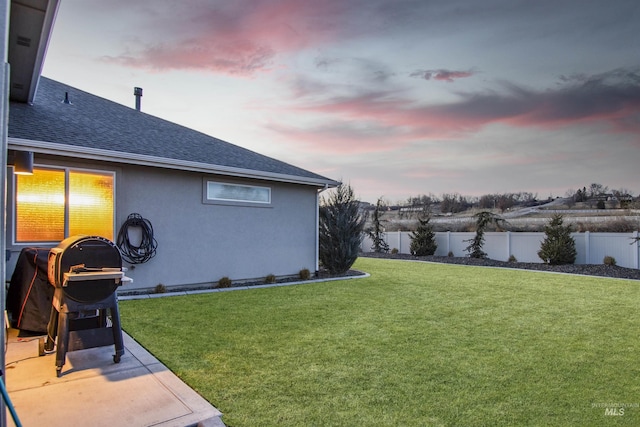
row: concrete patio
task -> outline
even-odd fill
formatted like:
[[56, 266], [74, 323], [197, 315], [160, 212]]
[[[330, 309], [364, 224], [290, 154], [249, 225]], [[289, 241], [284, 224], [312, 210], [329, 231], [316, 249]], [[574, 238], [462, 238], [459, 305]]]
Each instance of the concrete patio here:
[[[69, 352], [60, 377], [56, 375], [55, 354], [38, 355], [38, 337], [18, 337], [19, 330], [9, 329], [6, 353], [6, 386], [13, 405], [23, 426], [47, 425], [51, 427], [75, 425], [108, 426], [180, 426], [224, 427], [220, 412], [181, 380], [124, 332], [125, 353], [120, 363], [113, 363], [114, 346], [108, 346]], [[15, 425], [7, 409], [7, 426]]]

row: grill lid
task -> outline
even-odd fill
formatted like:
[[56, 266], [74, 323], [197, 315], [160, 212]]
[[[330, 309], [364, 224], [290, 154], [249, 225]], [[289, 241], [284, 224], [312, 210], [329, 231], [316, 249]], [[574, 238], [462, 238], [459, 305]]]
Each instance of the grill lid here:
[[[120, 283], [117, 277], [122, 277], [122, 272], [115, 275], [113, 273], [122, 271], [122, 258], [116, 245], [109, 240], [99, 236], [76, 235], [63, 240], [58, 246], [50, 250], [48, 262], [48, 277], [51, 284], [57, 287], [64, 287], [66, 295], [78, 301], [96, 301], [106, 298], [116, 290]], [[110, 275], [99, 272], [110, 272]]]

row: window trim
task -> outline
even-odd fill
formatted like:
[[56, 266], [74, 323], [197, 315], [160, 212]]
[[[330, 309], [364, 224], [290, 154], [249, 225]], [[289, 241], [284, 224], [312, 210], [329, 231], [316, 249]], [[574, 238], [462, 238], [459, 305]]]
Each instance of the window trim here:
[[[273, 190], [271, 186], [253, 184], [219, 180], [207, 178], [203, 178], [203, 192], [202, 196], [204, 204], [209, 204], [235, 206], [256, 207], [272, 207], [272, 196]], [[260, 189], [263, 190], [267, 190], [268, 194], [268, 201], [248, 200], [225, 198], [213, 198], [209, 196], [209, 184], [219, 184], [239, 187]]]
[[[71, 172], [87, 173], [99, 175], [108, 175], [112, 177], [113, 181], [113, 211], [112, 232], [114, 240], [117, 233], [116, 225], [117, 201], [116, 193], [117, 189], [116, 180], [117, 174], [115, 170], [94, 169], [92, 168], [43, 164], [34, 164], [34, 170], [37, 169], [55, 170], [64, 172], [65, 180], [65, 201], [64, 224], [64, 238], [69, 237], [69, 188], [70, 182], [69, 177]], [[11, 246], [51, 245], [59, 243], [59, 241], [17, 241], [17, 178], [15, 174], [11, 174], [11, 189], [12, 199], [11, 214]]]

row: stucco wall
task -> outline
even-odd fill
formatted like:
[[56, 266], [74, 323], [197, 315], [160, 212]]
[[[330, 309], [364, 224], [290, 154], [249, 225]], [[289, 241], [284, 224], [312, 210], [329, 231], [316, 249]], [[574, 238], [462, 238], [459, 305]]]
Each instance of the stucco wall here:
[[[297, 275], [301, 269], [306, 268], [313, 272], [316, 267], [316, 236], [317, 226], [316, 211], [317, 189], [312, 186], [237, 179], [200, 173], [176, 171], [140, 166], [114, 165], [98, 162], [81, 162], [36, 155], [36, 164], [58, 165], [116, 171], [116, 213], [114, 241], [121, 226], [129, 214], [138, 213], [151, 222], [158, 245], [157, 255], [146, 263], [133, 266], [123, 264], [129, 268], [127, 275], [135, 281], [120, 290], [150, 289], [162, 284], [168, 287], [211, 284], [226, 276], [233, 280], [246, 280], [261, 279], [270, 274], [278, 276]], [[268, 207], [250, 207], [203, 203], [203, 185], [207, 179], [219, 181], [271, 187], [272, 204]], [[22, 246], [11, 244], [11, 237], [7, 232], [7, 244], [13, 252], [6, 274], [10, 277]], [[11, 207], [12, 188], [8, 190]]]
[[[117, 178], [117, 222], [119, 227], [130, 213], [139, 213], [152, 223], [158, 244], [157, 255], [147, 263], [136, 266], [126, 274], [134, 279], [134, 287], [154, 287], [160, 283], [169, 286], [217, 282], [222, 277], [227, 276], [233, 280], [263, 278], [270, 273], [279, 276], [296, 274], [303, 268], [315, 271], [316, 243], [316, 206], [317, 192], [315, 188], [306, 186], [237, 180], [211, 175], [165, 171], [151, 168], [127, 167]], [[272, 203], [270, 207], [252, 207], [203, 203], [203, 180], [208, 179], [269, 186], [272, 190]]]

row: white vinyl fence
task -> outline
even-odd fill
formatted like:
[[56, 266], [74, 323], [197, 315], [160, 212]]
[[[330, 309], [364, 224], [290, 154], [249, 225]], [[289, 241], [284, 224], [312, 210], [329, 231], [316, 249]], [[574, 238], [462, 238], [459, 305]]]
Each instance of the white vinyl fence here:
[[[576, 264], [602, 264], [605, 256], [614, 257], [618, 266], [630, 268], [640, 268], [640, 242], [633, 240], [639, 237], [638, 231], [630, 233], [597, 233], [593, 232], [572, 233], [576, 246], [577, 253]], [[542, 263], [537, 254], [546, 234], [542, 232], [486, 232], [483, 250], [490, 259], [505, 261], [512, 255], [520, 262]], [[473, 239], [475, 232], [436, 232], [436, 242], [438, 246], [435, 255], [440, 256], [446, 256], [451, 252], [458, 257], [468, 256], [466, 249], [469, 245], [468, 240]], [[399, 253], [410, 254], [410, 232], [389, 232], [383, 234], [390, 249], [398, 249]], [[372, 241], [369, 237], [365, 237], [361, 246], [363, 252], [371, 252]]]

